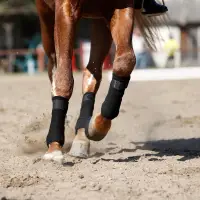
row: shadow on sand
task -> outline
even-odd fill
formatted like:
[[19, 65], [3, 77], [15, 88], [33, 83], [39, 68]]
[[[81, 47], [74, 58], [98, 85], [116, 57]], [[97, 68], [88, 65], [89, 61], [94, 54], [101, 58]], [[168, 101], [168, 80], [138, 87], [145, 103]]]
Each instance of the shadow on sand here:
[[150, 156], [154, 155], [158, 157], [169, 156], [183, 156], [177, 160], [180, 161], [184, 161], [189, 160], [194, 158], [198, 158], [200, 155], [200, 138], [192, 138], [188, 139], [179, 139], [167, 140], [149, 141], [144, 143], [137, 143], [131, 142], [137, 146], [137, 148], [144, 150], [150, 150], [155, 152], [158, 154], [147, 154], [144, 156]]
[[175, 156], [181, 156], [181, 159], [180, 157], [176, 160], [179, 161], [185, 161], [200, 157], [200, 138], [193, 138], [189, 139], [184, 139], [166, 140], [162, 140], [143, 142], [130, 142], [136, 146], [136, 148], [134, 149], [122, 149], [114, 154], [117, 154], [123, 152], [134, 152], [138, 150], [146, 150], [151, 151], [151, 153], [141, 154], [143, 155], [132, 156], [126, 157], [128, 158], [112, 159], [101, 158], [95, 161], [94, 164], [98, 163], [101, 159], [102, 161], [125, 162], [138, 162], [138, 161], [141, 157], [145, 157], [147, 158], [149, 157], [148, 161], [161, 161], [167, 159], [163, 157], [170, 156], [170, 157]]

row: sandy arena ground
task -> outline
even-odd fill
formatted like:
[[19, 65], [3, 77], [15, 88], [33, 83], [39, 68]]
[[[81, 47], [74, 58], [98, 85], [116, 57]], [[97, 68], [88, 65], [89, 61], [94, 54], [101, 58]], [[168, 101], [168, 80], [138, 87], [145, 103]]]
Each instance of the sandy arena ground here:
[[[164, 199], [177, 200], [200, 200], [200, 157], [200, 80], [174, 81], [148, 82], [137, 82], [131, 83], [125, 94], [119, 117], [113, 123], [112, 129], [107, 137], [100, 143], [92, 143], [90, 159], [82, 160], [70, 157], [67, 153], [73, 133], [73, 125], [80, 107], [81, 97], [81, 74], [75, 74], [75, 88], [69, 107], [66, 134], [66, 146], [65, 163], [61, 165], [44, 161], [39, 158], [46, 152], [45, 139], [49, 126], [51, 106], [50, 95], [50, 86], [46, 75], [30, 77], [21, 75], [15, 76], [0, 76], [0, 195], [0, 199], [35, 200], [55, 199], [74, 200], [133, 200], [160, 200]], [[108, 81], [104, 78], [96, 102], [95, 113], [99, 111], [108, 89]]]

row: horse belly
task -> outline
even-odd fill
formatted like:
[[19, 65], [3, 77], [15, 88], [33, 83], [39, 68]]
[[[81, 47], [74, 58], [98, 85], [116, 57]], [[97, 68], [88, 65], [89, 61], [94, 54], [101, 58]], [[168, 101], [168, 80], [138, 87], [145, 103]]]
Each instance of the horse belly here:
[[113, 0], [107, 0], [109, 1], [103, 0], [85, 0], [85, 1], [83, 0], [82, 9], [83, 18], [84, 17], [98, 18], [105, 17], [105, 13], [108, 13], [112, 11], [113, 10], [112, 8], [114, 7]]
[[[114, 5], [114, 1], [112, 0], [106, 1], [108, 0], [76, 0], [80, 2], [81, 6], [82, 13], [82, 17], [91, 18], [101, 18], [105, 16], [105, 13], [107, 13], [111, 11]], [[55, 8], [55, 0], [43, 0], [50, 8], [54, 10]]]

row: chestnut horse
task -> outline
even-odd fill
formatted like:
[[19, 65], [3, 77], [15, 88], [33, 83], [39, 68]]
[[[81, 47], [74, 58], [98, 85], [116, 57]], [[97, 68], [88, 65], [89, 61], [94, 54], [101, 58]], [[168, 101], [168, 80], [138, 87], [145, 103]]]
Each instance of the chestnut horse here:
[[[82, 88], [83, 94], [80, 114], [75, 129], [75, 137], [70, 151], [70, 155], [77, 157], [85, 158], [89, 156], [90, 140], [99, 141], [105, 137], [110, 129], [112, 120], [118, 116], [120, 107], [124, 93], [129, 84], [130, 76], [135, 66], [136, 60], [132, 46], [132, 37], [135, 18], [147, 42], [153, 42], [154, 34], [148, 26], [154, 22], [142, 16], [140, 9], [139, 12], [134, 9], [134, 0], [36, 0], [36, 4], [40, 21], [43, 46], [48, 57], [48, 73], [52, 88], [52, 116], [49, 131], [46, 142], [47, 142], [48, 150], [43, 158], [49, 160], [62, 161], [63, 157], [62, 148], [64, 144], [64, 138], [65, 118], [67, 113], [69, 101], [73, 91], [74, 80], [72, 70], [72, 63], [73, 46], [76, 24], [81, 17], [88, 17], [94, 19], [91, 28], [91, 49], [89, 62], [83, 73], [83, 79]], [[113, 77], [106, 97], [101, 109], [100, 113], [93, 117], [93, 111], [95, 100], [95, 96], [99, 88], [102, 76], [102, 65], [106, 56], [110, 49], [112, 42], [114, 42], [116, 49], [115, 57], [113, 65]]]

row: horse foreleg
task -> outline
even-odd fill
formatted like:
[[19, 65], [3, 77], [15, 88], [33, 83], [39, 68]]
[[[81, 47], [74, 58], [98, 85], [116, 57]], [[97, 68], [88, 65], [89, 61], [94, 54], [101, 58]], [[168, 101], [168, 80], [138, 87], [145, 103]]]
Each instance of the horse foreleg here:
[[[42, 42], [45, 52], [48, 58], [48, 71], [49, 79], [52, 85], [53, 77], [53, 70], [56, 69], [55, 47], [54, 42], [54, 31], [55, 15], [54, 11], [50, 9], [50, 7], [42, 0], [36, 0], [36, 4], [39, 17], [41, 30]], [[46, 154], [44, 155], [44, 159], [50, 159], [59, 160], [63, 157], [60, 150], [61, 150], [59, 143], [55, 142], [55, 143], [51, 145], [48, 151], [48, 152], [52, 152], [56, 149], [58, 150], [57, 153], [51, 154]]]
[[59, 162], [63, 160], [62, 147], [64, 144], [65, 138], [64, 134], [65, 124], [65, 120], [68, 109], [69, 100], [72, 94], [74, 82], [73, 78], [71, 62], [72, 60], [73, 46], [73, 42], [76, 22], [78, 19], [77, 10], [73, 6], [69, 0], [56, 0], [55, 5], [55, 16], [54, 35], [56, 58], [56, 62], [57, 66], [54, 71], [52, 77], [52, 98], [53, 104], [51, 122], [49, 130], [46, 141], [48, 148], [48, 150], [44, 157], [44, 159], [54, 160]]
[[89, 132], [90, 139], [98, 141], [103, 139], [107, 134], [111, 126], [111, 121], [118, 116], [122, 100], [125, 90], [127, 87], [130, 79], [130, 75], [135, 65], [136, 60], [135, 57], [132, 46], [132, 36], [134, 20], [133, 9], [129, 7], [124, 9], [116, 9], [112, 18], [111, 23], [111, 31], [114, 42], [116, 46], [116, 51], [115, 58], [113, 66], [113, 75], [112, 80], [110, 84], [109, 90], [101, 109], [101, 113], [95, 117], [90, 125]]
[[111, 33], [105, 21], [101, 19], [93, 20], [92, 26], [91, 48], [91, 52], [89, 62], [83, 74], [83, 80], [82, 87], [83, 95], [80, 113], [75, 129], [76, 131], [76, 136], [73, 142], [72, 147], [70, 151], [70, 155], [78, 157], [88, 157], [89, 153], [89, 147], [90, 145], [88, 132], [88, 128], [90, 120], [93, 114], [94, 105], [95, 101], [95, 96], [99, 88], [102, 76], [102, 68], [103, 62], [105, 58], [109, 51], [112, 41]]

